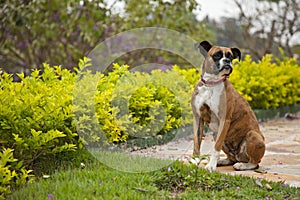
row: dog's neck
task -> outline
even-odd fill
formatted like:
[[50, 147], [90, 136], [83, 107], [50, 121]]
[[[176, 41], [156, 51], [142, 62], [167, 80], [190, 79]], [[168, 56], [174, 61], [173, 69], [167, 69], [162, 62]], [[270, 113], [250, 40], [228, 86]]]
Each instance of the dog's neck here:
[[213, 86], [223, 83], [228, 77], [229, 76], [217, 77], [211, 75], [211, 74], [203, 73], [205, 74], [201, 74], [201, 81], [204, 85], [209, 86]]

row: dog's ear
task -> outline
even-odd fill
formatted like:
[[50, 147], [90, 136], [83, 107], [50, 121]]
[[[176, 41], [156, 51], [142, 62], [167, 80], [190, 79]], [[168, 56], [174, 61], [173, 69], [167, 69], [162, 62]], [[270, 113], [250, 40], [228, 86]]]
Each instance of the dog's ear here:
[[199, 49], [202, 55], [204, 55], [206, 57], [207, 54], [210, 49], [211, 49], [212, 45], [213, 44], [211, 44], [207, 41], [203, 41], [199, 43], [197, 43], [193, 46], [195, 46], [195, 49]]
[[232, 54], [233, 52], [233, 57], [234, 59], [238, 58], [240, 62], [241, 58], [241, 51], [237, 48], [231, 48]]

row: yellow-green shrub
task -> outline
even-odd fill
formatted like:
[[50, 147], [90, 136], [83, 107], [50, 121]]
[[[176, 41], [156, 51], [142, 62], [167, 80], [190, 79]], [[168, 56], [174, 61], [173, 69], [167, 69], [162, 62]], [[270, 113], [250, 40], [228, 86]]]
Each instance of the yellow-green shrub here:
[[72, 138], [77, 137], [76, 131], [72, 126], [73, 115], [72, 108], [72, 91], [75, 75], [67, 70], [63, 70], [59, 67], [52, 68], [45, 64], [43, 73], [37, 70], [33, 71], [30, 77], [24, 77], [24, 74], [19, 74], [21, 82], [12, 82], [12, 76], [5, 73], [0, 76], [0, 138], [1, 146], [13, 148], [16, 159], [22, 159], [27, 167], [35, 161], [35, 159], [44, 154], [60, 152], [64, 150], [73, 150], [77, 147]]
[[175, 71], [154, 71], [150, 74], [141, 72], [136, 72], [132, 73], [128, 70], [130, 66], [114, 64], [114, 70], [105, 76], [99, 73], [93, 74], [87, 69], [90, 65], [88, 58], [81, 61], [81, 68], [73, 92], [73, 108], [76, 127], [79, 134], [84, 142], [92, 146], [100, 146], [108, 142], [120, 142], [125, 141], [130, 137], [142, 137], [159, 134], [163, 134], [182, 125], [191, 124], [190, 96], [193, 86], [179, 73]]
[[200, 70], [196, 69], [197, 68], [182, 69], [176, 65], [174, 67], [173, 65], [173, 70], [179, 73], [190, 83], [192, 89], [196, 85], [200, 78]]
[[[114, 71], [103, 77], [99, 80], [96, 96], [96, 109], [97, 117], [99, 121], [100, 127], [105, 133], [110, 142], [115, 142], [124, 141], [129, 137], [136, 137], [153, 135], [158, 134], [163, 134], [172, 129], [177, 128], [182, 125], [185, 125], [191, 122], [191, 116], [189, 100], [192, 87], [184, 77], [175, 71], [169, 71], [165, 72], [158, 70], [149, 74], [141, 72], [136, 72], [132, 73], [128, 71], [129, 66], [114, 64]], [[96, 137], [100, 139], [102, 137]]]
[[77, 136], [76, 131], [72, 126], [73, 117], [72, 106], [72, 91], [75, 75], [67, 70], [63, 70], [59, 67], [50, 67], [45, 63], [43, 73], [37, 70], [33, 71], [31, 75], [25, 78], [23, 74], [18, 74], [22, 81], [18, 82], [12, 82], [12, 75], [3, 72], [0, 76], [0, 145], [4, 149], [0, 148], [0, 199], [11, 192], [11, 188], [20, 186], [26, 183], [31, 175], [32, 167], [36, 159], [47, 154], [53, 154], [65, 151], [76, 150], [77, 140], [73, 138]]
[[292, 105], [300, 101], [300, 67], [296, 64], [295, 59], [291, 58], [292, 59], [277, 60], [276, 62], [272, 62], [272, 55], [266, 55], [261, 61], [257, 62], [252, 61], [251, 56], [246, 56], [244, 60], [234, 66], [234, 70], [230, 77], [233, 85], [244, 97], [250, 104], [252, 108], [261, 109], [276, 108], [280, 106], [288, 105]]
[[6, 195], [10, 194], [12, 189], [12, 187], [16, 187], [21, 186], [28, 182], [34, 180], [29, 178], [33, 176], [34, 175], [31, 175], [32, 170], [27, 170], [23, 167], [23, 163], [14, 158], [12, 149], [8, 149], [4, 148], [0, 150], [0, 178], [1, 176], [0, 183], [0, 199], [4, 199]]

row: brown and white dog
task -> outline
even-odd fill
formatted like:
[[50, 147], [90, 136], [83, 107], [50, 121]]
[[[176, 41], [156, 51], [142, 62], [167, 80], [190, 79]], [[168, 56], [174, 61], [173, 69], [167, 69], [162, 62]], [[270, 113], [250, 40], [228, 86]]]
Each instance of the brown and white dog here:
[[[249, 170], [258, 168], [258, 164], [261, 160], [265, 151], [264, 137], [259, 128], [258, 122], [248, 103], [233, 87], [227, 78], [228, 78], [232, 71], [232, 60], [238, 58], [240, 61], [241, 55], [239, 48], [231, 48], [215, 46], [206, 41], [195, 44], [195, 47], [200, 49], [200, 51], [205, 58], [202, 68], [201, 78], [197, 85], [195, 86], [191, 102], [193, 111], [194, 119], [193, 127], [194, 131], [194, 149], [193, 154], [196, 156], [200, 155], [200, 147], [204, 129], [206, 123], [213, 132], [215, 142], [213, 150], [211, 154], [209, 163], [204, 167], [211, 172], [216, 170], [217, 165], [233, 165], [234, 170]], [[228, 157], [225, 159], [219, 159], [220, 151], [223, 150]]]

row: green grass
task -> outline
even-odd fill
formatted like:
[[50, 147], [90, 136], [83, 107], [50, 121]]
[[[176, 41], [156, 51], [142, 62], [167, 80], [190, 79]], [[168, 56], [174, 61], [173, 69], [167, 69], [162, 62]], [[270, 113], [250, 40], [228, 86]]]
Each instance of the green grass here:
[[[145, 158], [138, 158], [138, 162], [132, 165], [130, 170], [141, 171], [142, 168], [137, 165], [143, 161], [148, 164], [152, 162], [155, 165], [163, 167], [155, 171], [144, 173], [132, 173], [124, 172], [108, 167], [92, 157], [87, 151], [79, 151], [66, 155], [61, 155], [60, 157], [52, 158], [52, 162], [41, 162], [36, 166], [39, 176], [35, 182], [24, 187], [16, 190], [6, 199], [32, 199], [36, 200], [41, 199], [103, 199], [171, 199], [175, 198], [182, 199], [298, 199], [299, 193], [299, 189], [289, 187], [280, 183], [269, 183], [273, 189], [270, 191], [265, 187], [266, 181], [260, 180], [263, 186], [262, 188], [255, 183], [255, 179], [239, 176], [231, 176], [218, 173], [208, 173], [204, 169], [196, 167], [192, 165], [187, 166], [178, 161], [174, 162], [167, 166], [165, 161]], [[126, 156], [113, 152], [110, 158], [115, 161], [111, 163], [122, 165]], [[51, 175], [46, 179], [41, 176], [46, 173]], [[81, 163], [85, 163], [85, 167], [82, 167]], [[106, 159], [110, 157], [107, 152]], [[135, 162], [134, 158], [131, 163]]]
[[102, 163], [111, 168], [119, 171], [133, 173], [139, 173], [150, 172], [158, 170], [166, 166], [170, 165], [173, 161], [171, 160], [157, 159], [153, 158], [148, 158], [140, 156], [130, 155], [125, 153], [119, 152], [104, 151], [94, 150], [90, 150], [91, 154], [96, 158]]
[[[39, 172], [40, 176], [33, 184], [29, 184], [24, 187], [13, 192], [7, 199], [21, 200], [26, 199], [48, 199], [48, 196], [52, 196], [52, 199], [132, 199], [159, 199], [167, 193], [163, 191], [158, 191], [158, 188], [154, 186], [153, 175], [150, 173], [127, 173], [110, 168], [104, 165], [95, 159], [93, 159], [89, 153], [85, 151], [82, 151], [78, 158], [72, 161], [62, 160], [68, 156], [63, 154], [60, 158], [52, 158], [53, 163], [40, 163], [38, 170], [41, 171], [46, 171], [51, 177], [45, 179], [42, 175], [43, 173]], [[113, 153], [111, 159], [116, 158], [115, 152]], [[117, 160], [121, 166], [122, 164], [122, 157], [121, 160]], [[81, 163], [85, 163], [85, 167], [82, 167]], [[60, 165], [59, 169], [54, 166]]]
[[[151, 185], [151, 176], [148, 174], [129, 174], [107, 168], [100, 164], [87, 165], [84, 169], [79, 168], [77, 169], [70, 169], [65, 171], [61, 171], [50, 176], [50, 178], [45, 179], [41, 179], [37, 182], [21, 189], [13, 193], [14, 194], [7, 199], [18, 199], [23, 200], [25, 196], [27, 199], [47, 199], [50, 194], [55, 199], [139, 199], [158, 198], [159, 192], [158, 194], [157, 188]], [[138, 190], [142, 188], [148, 192]]]

